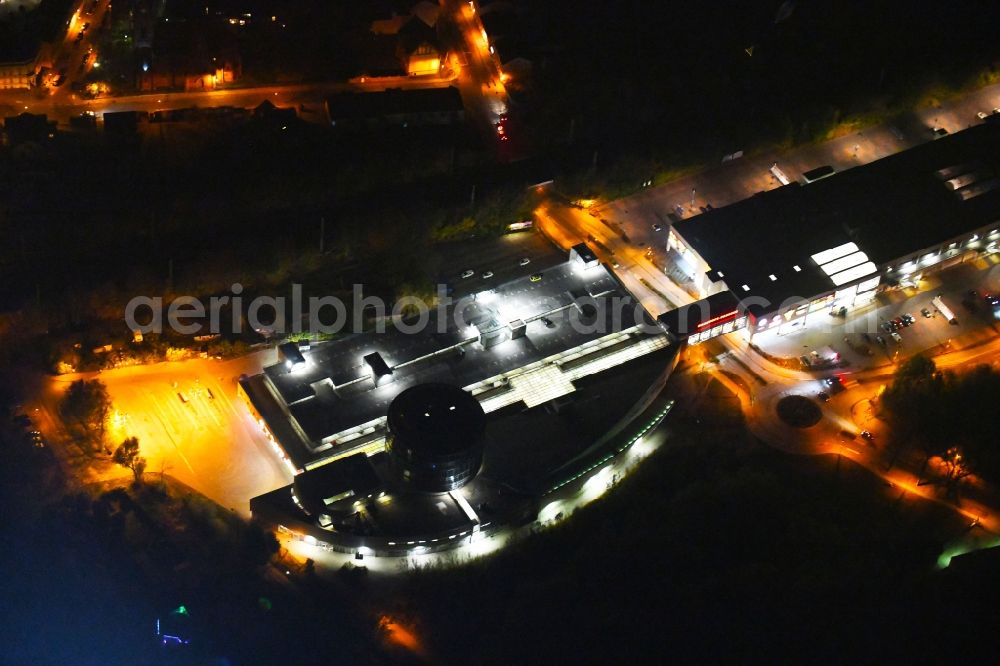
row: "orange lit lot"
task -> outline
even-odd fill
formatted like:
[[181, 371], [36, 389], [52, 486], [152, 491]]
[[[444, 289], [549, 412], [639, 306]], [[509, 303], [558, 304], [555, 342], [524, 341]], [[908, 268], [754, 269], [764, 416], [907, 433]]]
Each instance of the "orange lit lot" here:
[[95, 375], [106, 384], [114, 403], [109, 434], [112, 443], [131, 435], [138, 437], [142, 453], [148, 460], [147, 473], [156, 475], [161, 469], [223, 505], [247, 515], [249, 498], [289, 483], [291, 478], [268, 440], [237, 396], [236, 379], [243, 372], [258, 372], [258, 354], [228, 362], [203, 359], [118, 369]]

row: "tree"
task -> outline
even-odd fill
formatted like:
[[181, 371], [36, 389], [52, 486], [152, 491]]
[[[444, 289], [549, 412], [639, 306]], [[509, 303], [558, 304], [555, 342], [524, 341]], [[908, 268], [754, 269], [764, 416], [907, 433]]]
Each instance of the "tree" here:
[[953, 497], [957, 499], [958, 489], [960, 483], [962, 479], [972, 473], [968, 466], [968, 462], [963, 456], [960, 447], [951, 447], [942, 457], [942, 464], [945, 475], [944, 482], [948, 496]]
[[134, 476], [134, 481], [138, 484], [146, 467], [146, 459], [139, 455], [139, 443], [137, 437], [127, 437], [115, 451], [113, 455], [113, 459], [116, 464], [131, 470]]
[[266, 564], [280, 550], [280, 545], [273, 533], [265, 529], [257, 521], [246, 524], [242, 534], [242, 551], [248, 562], [254, 566]]
[[934, 456], [941, 457], [941, 481], [950, 496], [956, 497], [962, 479], [972, 474], [978, 474], [994, 482], [1000, 481], [1000, 450], [995, 435], [1000, 426], [1000, 410], [996, 409], [996, 397], [1000, 392], [1000, 374], [990, 366], [982, 365], [961, 373], [938, 370], [932, 360], [917, 355], [905, 363], [896, 371], [893, 382], [882, 395], [880, 415], [891, 427], [893, 443], [899, 448], [912, 447], [924, 453], [924, 469]]
[[890, 425], [892, 442], [897, 452], [904, 448], [911, 447], [919, 449], [924, 455], [924, 467], [930, 458], [948, 448], [942, 445], [938, 427], [947, 421], [941, 411], [942, 404], [941, 395], [945, 377], [937, 371], [934, 361], [919, 354], [902, 364], [895, 373], [893, 382], [882, 395], [880, 401], [880, 416]]
[[78, 424], [86, 436], [96, 439], [99, 443], [103, 442], [107, 418], [110, 411], [112, 402], [105, 386], [100, 380], [76, 380], [70, 386], [60, 404], [60, 411], [63, 417]]

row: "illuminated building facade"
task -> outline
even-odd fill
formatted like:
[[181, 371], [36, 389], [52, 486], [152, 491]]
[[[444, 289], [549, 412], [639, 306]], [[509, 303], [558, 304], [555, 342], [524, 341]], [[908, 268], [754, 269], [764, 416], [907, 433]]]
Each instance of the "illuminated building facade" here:
[[0, 89], [27, 89], [32, 87], [39, 68], [37, 56], [21, 61], [16, 61], [0, 62]]
[[[1000, 242], [1000, 123], [990, 122], [806, 185], [792, 183], [673, 224], [667, 240], [673, 274], [703, 297], [728, 291], [741, 303], [740, 310], [753, 317], [743, 322], [749, 334], [767, 329], [783, 334], [805, 327], [812, 318], [842, 315], [868, 304], [883, 290], [916, 285], [924, 274], [998, 251]], [[694, 343], [711, 337], [729, 322], [718, 319], [707, 332], [698, 330]], [[726, 314], [713, 310], [712, 317]]]

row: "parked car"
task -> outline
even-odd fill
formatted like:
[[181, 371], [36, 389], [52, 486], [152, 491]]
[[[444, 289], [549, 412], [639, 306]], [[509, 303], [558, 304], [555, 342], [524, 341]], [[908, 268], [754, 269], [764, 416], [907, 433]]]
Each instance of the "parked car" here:
[[488, 279], [493, 277], [494, 273], [493, 272], [488, 270], [488, 271], [483, 272], [481, 277], [484, 279]]
[[461, 274], [461, 279], [466, 279], [472, 277], [475, 273], [476, 272], [470, 269], [465, 271]]
[[902, 337], [895, 331], [890, 334], [893, 340], [899, 345], [902, 341]]
[[528, 257], [524, 257], [519, 260], [519, 266], [525, 266], [529, 264], [531, 260]]
[[818, 398], [824, 402], [825, 402], [829, 401], [830, 397], [828, 393], [824, 392], [819, 392], [817, 395]]
[[532, 274], [529, 278], [531, 282], [538, 282], [542, 280], [542, 273], [534, 273], [536, 274]]
[[933, 313], [927, 308], [925, 307], [921, 309], [921, 313], [925, 318], [929, 318], [933, 317]]
[[550, 319], [546, 317], [541, 317], [541, 321], [546, 327], [551, 329], [555, 327], [555, 325]]
[[989, 115], [988, 113], [981, 111], [976, 113], [978, 114], [977, 115], [978, 119], [983, 120], [987, 119]]
[[904, 313], [900, 317], [904, 322], [907, 326], [911, 325], [915, 323], [915, 319], [912, 315], [908, 313]]
[[654, 223], [652, 226], [652, 229], [657, 232], [659, 232], [663, 230], [663, 229], [662, 225], [658, 223]]

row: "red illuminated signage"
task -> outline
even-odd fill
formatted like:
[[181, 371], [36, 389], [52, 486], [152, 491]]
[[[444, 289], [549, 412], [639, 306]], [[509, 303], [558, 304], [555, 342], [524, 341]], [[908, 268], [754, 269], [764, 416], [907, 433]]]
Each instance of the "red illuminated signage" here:
[[736, 318], [739, 314], [738, 309], [722, 315], [720, 315], [706, 321], [699, 323], [696, 328], [698, 329], [702, 329], [713, 324], [720, 323], [725, 323]]

